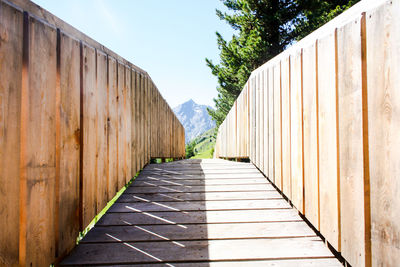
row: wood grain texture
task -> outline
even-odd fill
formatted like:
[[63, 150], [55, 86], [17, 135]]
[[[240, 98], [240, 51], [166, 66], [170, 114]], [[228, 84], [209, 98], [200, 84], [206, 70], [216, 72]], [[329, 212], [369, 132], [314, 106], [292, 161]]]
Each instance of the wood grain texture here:
[[273, 93], [274, 97], [273, 102], [274, 110], [273, 114], [274, 114], [274, 169], [274, 175], [275, 185], [281, 190], [283, 190], [282, 185], [282, 115], [281, 117], [282, 112], [281, 105], [282, 104], [281, 97], [282, 99], [281, 88], [280, 65], [279, 63], [273, 67], [273, 78], [274, 82], [273, 86]]
[[79, 78], [80, 64], [80, 50], [78, 41], [61, 32], [60, 41], [60, 103], [60, 148], [61, 146], [59, 166], [60, 171], [59, 192], [59, 229], [56, 230], [59, 232], [59, 242], [58, 251], [59, 255], [64, 255], [72, 249], [79, 231], [79, 219], [78, 215], [79, 205], [79, 156], [80, 144], [79, 140], [80, 132], [80, 82]]
[[337, 135], [336, 131], [337, 127], [337, 105], [336, 101], [337, 97], [336, 72], [336, 52], [335, 48], [336, 38], [336, 33], [332, 33], [327, 36], [318, 40], [318, 97], [319, 145], [319, 161], [320, 165], [319, 169], [320, 191], [320, 205], [324, 208], [320, 210], [320, 231], [330, 242], [334, 248], [340, 251], [339, 212], [338, 163], [338, 152]]
[[[146, 137], [141, 135], [146, 144], [141, 155], [147, 154], [142, 163], [148, 163], [151, 148], [150, 125], [151, 97], [155, 88], [148, 74], [38, 6], [31, 2], [15, 0], [8, 1], [0, 0], [0, 200], [2, 200], [1, 215], [0, 266], [46, 266], [56, 263], [74, 247], [78, 231], [84, 228], [115, 194], [136, 172], [136, 154], [132, 165], [132, 116], [136, 116], [136, 107], [132, 98], [131, 69], [146, 78], [146, 97], [141, 99], [147, 106], [141, 110], [142, 131], [146, 128]], [[169, 116], [167, 121], [159, 121], [171, 132], [164, 131], [159, 138], [171, 139], [164, 148], [167, 157], [174, 157], [179, 149], [184, 149], [184, 131], [163, 98], [164, 105]], [[179, 136], [173, 133], [179, 130]]]
[[18, 265], [19, 255], [19, 221], [20, 211], [19, 207], [20, 191], [20, 172], [19, 168], [20, 164], [20, 136], [21, 114], [21, 92], [22, 60], [23, 16], [22, 12], [12, 7], [5, 3], [0, 2], [0, 105], [0, 203], [2, 203], [0, 210], [0, 214], [1, 218], [0, 223], [0, 265], [9, 266], [14, 266]]
[[97, 112], [96, 79], [96, 59], [95, 50], [91, 47], [84, 45], [83, 48], [83, 94], [83, 140], [84, 144], [83, 149], [83, 163], [82, 167], [83, 171], [83, 227], [87, 226], [97, 213], [97, 188], [93, 186], [97, 183], [96, 170], [96, 166], [97, 162], [96, 151], [97, 146], [96, 141], [97, 128], [96, 127]]
[[317, 67], [316, 56], [317, 50], [316, 43], [314, 43], [303, 50], [303, 112], [304, 156], [304, 171], [305, 215], [310, 222], [319, 230], [319, 215], [320, 209], [319, 202], [319, 198], [318, 153], [318, 131], [317, 122], [318, 118], [317, 105]]
[[[400, 229], [398, 222], [400, 217], [399, 176], [400, 158], [399, 154], [400, 140], [398, 134], [400, 130], [399, 110], [400, 96], [399, 85], [400, 55], [399, 51], [400, 37], [399, 31], [400, 23], [398, 15], [400, 11], [400, 1], [386, 1], [384, 5], [366, 14], [367, 58], [367, 84], [368, 118], [369, 160], [370, 180], [371, 214], [372, 266], [398, 266], [400, 251], [399, 241]], [[367, 186], [366, 194], [369, 188]]]
[[126, 174], [125, 183], [129, 182], [133, 176], [132, 174], [131, 155], [132, 138], [131, 133], [131, 113], [132, 115], [131, 108], [131, 69], [127, 64], [125, 67], [125, 99], [124, 104], [125, 126], [126, 124], [125, 131], [125, 137], [126, 135], [125, 144], [125, 154], [126, 170]]
[[269, 167], [267, 176], [272, 182], [276, 184], [274, 173], [275, 171], [275, 124], [274, 120], [275, 118], [274, 114], [275, 110], [274, 105], [275, 104], [274, 99], [274, 69], [271, 65], [268, 70], [268, 147], [269, 145], [268, 165]]
[[364, 221], [365, 219], [363, 205], [364, 207], [364, 177], [363, 154], [363, 135], [362, 90], [361, 16], [338, 29], [338, 97], [339, 133], [340, 196], [340, 202], [341, 244], [342, 254], [352, 266], [365, 266], [365, 234]]
[[290, 79], [291, 83], [290, 98], [290, 116], [291, 120], [290, 133], [290, 140], [291, 153], [290, 157], [291, 167], [291, 194], [292, 192], [291, 200], [295, 207], [304, 215], [304, 188], [303, 165], [303, 92], [302, 61], [302, 50], [290, 55], [291, 62], [290, 67]]
[[50, 264], [55, 252], [54, 234], [55, 216], [54, 212], [55, 206], [54, 196], [56, 168], [56, 157], [55, 153], [56, 141], [56, 126], [55, 122], [56, 102], [56, 60], [56, 52], [57, 34], [56, 29], [43, 23], [30, 16], [29, 21], [29, 61], [28, 74], [29, 78], [28, 101], [26, 109], [26, 120], [20, 121], [26, 125], [24, 136], [26, 140], [26, 147], [20, 148], [24, 150], [25, 164], [26, 182], [27, 193], [26, 198], [26, 253], [25, 264], [30, 265], [45, 266]]
[[291, 116], [290, 112], [291, 108], [291, 103], [290, 99], [291, 91], [291, 83], [290, 70], [291, 64], [290, 57], [285, 57], [281, 63], [281, 84], [282, 104], [281, 108], [282, 112], [281, 116], [282, 120], [282, 190], [285, 195], [290, 199], [292, 199], [292, 193], [291, 170]]
[[[108, 265], [123, 264], [137, 264], [141, 265], [172, 262], [192, 265], [201, 262], [211, 263], [229, 260], [233, 264], [259, 259], [272, 260], [279, 266], [288, 259], [304, 260], [304, 264], [314, 264], [316, 259], [334, 259], [330, 251], [310, 227], [301, 219], [296, 210], [289, 205], [276, 190], [271, 190], [279, 197], [268, 199], [245, 199], [248, 195], [241, 193], [213, 193], [211, 187], [205, 186], [203, 193], [162, 193], [146, 194], [140, 193], [142, 188], [133, 184], [128, 189], [131, 193], [125, 192], [121, 197], [101, 219], [76, 248], [61, 264], [62, 266], [75, 265], [104, 264]], [[148, 172], [152, 170], [175, 167], [180, 168], [184, 165], [206, 166], [214, 163], [207, 161], [203, 164], [198, 160], [186, 160], [175, 163], [166, 163], [147, 166]], [[262, 191], [252, 195], [259, 197], [269, 191]], [[227, 166], [218, 165], [222, 170], [234, 164], [227, 162]], [[238, 167], [244, 164], [236, 163]]]
[[118, 104], [117, 100], [118, 96], [117, 81], [117, 63], [115, 59], [109, 56], [108, 61], [108, 92], [109, 90], [108, 97], [108, 151], [108, 200], [112, 199], [118, 190], [118, 149]]
[[125, 144], [126, 136], [126, 125], [124, 108], [125, 98], [125, 67], [122, 62], [117, 62], [117, 87], [118, 93], [117, 98], [118, 120], [117, 118], [118, 124], [118, 131], [117, 138], [118, 142], [117, 146], [118, 150], [117, 154], [118, 168], [118, 187], [117, 192], [125, 185], [126, 175], [127, 175], [126, 170], [126, 142]]
[[102, 210], [106, 205], [108, 201], [107, 182], [107, 133], [107, 116], [108, 118], [107, 109], [107, 55], [99, 51], [96, 51], [96, 105], [97, 109], [96, 120], [96, 183], [95, 190], [97, 190], [96, 195], [96, 214]]

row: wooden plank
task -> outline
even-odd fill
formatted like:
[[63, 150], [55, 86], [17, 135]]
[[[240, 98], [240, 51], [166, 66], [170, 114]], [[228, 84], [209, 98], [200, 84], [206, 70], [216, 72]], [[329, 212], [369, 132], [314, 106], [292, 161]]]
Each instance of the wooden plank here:
[[[367, 71], [367, 85], [368, 91], [363, 93], [363, 101], [368, 101], [368, 113], [363, 114], [364, 140], [369, 142], [364, 142], [364, 166], [366, 175], [364, 183], [366, 198], [370, 189], [370, 203], [365, 202], [365, 212], [371, 204], [371, 226], [372, 266], [394, 266], [398, 265], [400, 250], [399, 242], [400, 230], [399, 220], [400, 216], [400, 205], [399, 190], [400, 186], [399, 175], [400, 157], [399, 153], [400, 141], [398, 134], [400, 130], [399, 112], [400, 94], [399, 87], [400, 55], [399, 51], [400, 37], [399, 31], [400, 27], [400, 21], [398, 15], [400, 11], [400, 1], [386, 1], [382, 6], [366, 14], [366, 43], [367, 53], [366, 57]], [[364, 102], [363, 108], [365, 112], [366, 107]]]
[[96, 198], [97, 194], [96, 181], [96, 162], [97, 164], [96, 155], [96, 135], [97, 131], [96, 126], [97, 115], [96, 76], [96, 59], [95, 50], [87, 45], [83, 45], [83, 58], [81, 59], [83, 62], [83, 127], [83, 163], [82, 167], [83, 175], [83, 186], [82, 190], [83, 202], [83, 209], [82, 213], [83, 219], [83, 228], [87, 226], [97, 213], [97, 202]]
[[197, 211], [220, 210], [226, 210], [271, 209], [288, 209], [292, 207], [283, 199], [271, 199], [265, 200], [233, 200], [207, 201], [193, 201], [184, 203], [182, 202], [163, 202], [162, 204], [157, 202], [143, 202], [123, 203], [119, 202], [114, 204], [109, 210], [110, 213], [117, 212], [117, 213], [126, 212], [142, 212], [165, 211]]
[[263, 89], [262, 93], [263, 109], [263, 120], [262, 118], [263, 129], [262, 133], [263, 137], [263, 172], [268, 178], [269, 176], [269, 158], [270, 154], [269, 147], [269, 70], [267, 67], [264, 71], [263, 80]]
[[298, 214], [294, 209], [286, 209], [272, 210], [265, 209], [263, 210], [236, 210], [214, 211], [209, 211], [206, 213], [203, 211], [189, 211], [185, 213], [177, 211], [142, 213], [138, 212], [126, 213], [107, 213], [101, 218], [97, 224], [98, 226], [127, 225], [146, 225], [167, 224], [178, 225], [183, 224], [216, 223], [229, 223], [256, 222], [301, 221], [301, 219]]
[[170, 193], [166, 194], [150, 193], [127, 193], [123, 194], [118, 198], [117, 202], [137, 202], [156, 201], [160, 202], [167, 201], [177, 201], [210, 200], [221, 200], [244, 199], [278, 199], [282, 197], [278, 192], [274, 191], [255, 191], [253, 192], [246, 192], [245, 196], [242, 192], [216, 192], [194, 193], [187, 194], [185, 193]]
[[281, 105], [282, 101], [281, 82], [280, 71], [280, 64], [273, 67], [273, 78], [274, 82], [273, 86], [273, 93], [274, 97], [273, 101], [274, 111], [274, 154], [274, 175], [275, 185], [281, 190], [283, 190], [282, 185], [282, 113], [282, 109]]
[[148, 130], [147, 139], [147, 153], [146, 164], [150, 162], [151, 154], [151, 111], [151, 79], [149, 75], [147, 75], [148, 79], [147, 86], [147, 110], [146, 114], [147, 118], [146, 123], [147, 121], [147, 132]]
[[108, 57], [108, 134], [107, 140], [108, 144], [108, 200], [112, 199], [118, 190], [118, 125], [118, 105], [117, 100], [118, 96], [117, 81], [117, 63], [115, 59], [111, 57]]
[[186, 228], [177, 227], [176, 225], [160, 225], [138, 226], [132, 226], [96, 227], [87, 234], [81, 243], [107, 243], [117, 241], [110, 236], [115, 237], [125, 242], [176, 240], [214, 240], [227, 239], [250, 238], [270, 238], [305, 237], [312, 237], [316, 236], [315, 232], [303, 221], [295, 222], [244, 223], [218, 224], [193, 224], [185, 225]]
[[290, 91], [290, 121], [291, 119], [290, 128], [290, 141], [291, 151], [290, 155], [291, 169], [290, 173], [291, 177], [291, 200], [294, 206], [304, 215], [304, 188], [303, 165], [303, 97], [302, 54], [302, 50], [290, 55], [290, 84], [291, 82]]
[[[337, 259], [333, 258], [319, 258], [313, 259], [290, 259], [268, 260], [252, 260], [248, 261], [244, 260], [238, 261], [226, 261], [204, 262], [196, 262], [196, 266], [201, 267], [234, 267], [238, 266], [253, 267], [263, 266], [268, 267], [274, 267], [278, 266], [283, 267], [299, 267], [297, 266], [306, 267], [322, 266], [329, 267], [339, 267], [343, 266]], [[177, 267], [184, 266], [188, 266], [188, 263], [181, 263], [169, 262]], [[150, 264], [140, 265], [149, 267], [154, 266], [160, 266], [160, 263], [153, 263], [155, 264], [148, 263]], [[127, 265], [113, 265], [113, 267], [123, 267]]]
[[96, 183], [95, 188], [97, 197], [96, 198], [96, 214], [102, 210], [106, 205], [108, 201], [107, 182], [107, 133], [107, 100], [107, 55], [97, 50], [96, 53], [96, 105], [97, 107], [96, 122]]
[[249, 179], [253, 179], [258, 178], [265, 179], [263, 175], [259, 174], [233, 174], [235, 173], [229, 174], [202, 174], [183, 175], [163, 174], [162, 174], [141, 173], [139, 177], [150, 177], [159, 179], [172, 180], [193, 180], [204, 179], [208, 180], [215, 179], [226, 179], [228, 175], [229, 175], [229, 179], [240, 179], [244, 180]]
[[261, 103], [260, 99], [261, 81], [260, 82], [261, 76], [261, 72], [258, 72], [255, 77], [255, 82], [254, 86], [255, 94], [255, 108], [254, 106], [255, 112], [255, 142], [255, 165], [259, 168], [261, 168], [260, 159], [261, 155], [260, 146], [261, 142], [260, 137], [260, 129], [261, 131], [260, 124], [260, 119]]
[[292, 199], [291, 167], [291, 113], [291, 106], [290, 108], [291, 103], [290, 99], [291, 91], [291, 83], [290, 70], [291, 64], [290, 57], [288, 56], [282, 60], [281, 65], [281, 77], [282, 99], [282, 108], [281, 106], [282, 114], [281, 113], [282, 121], [282, 190], [285, 195], [290, 199]]
[[79, 210], [79, 165], [80, 161], [79, 157], [80, 141], [80, 63], [80, 50], [78, 41], [61, 32], [60, 37], [60, 129], [60, 141], [59, 145], [61, 149], [60, 153], [59, 168], [60, 179], [59, 182], [59, 200], [58, 204], [59, 220], [58, 239], [59, 237], [58, 248], [58, 256], [66, 255], [75, 245], [77, 236], [79, 232], [79, 215], [77, 211]]
[[140, 100], [141, 98], [140, 105], [140, 112], [139, 117], [140, 115], [140, 129], [141, 133], [140, 144], [141, 148], [140, 149], [141, 153], [140, 154], [140, 165], [142, 169], [145, 165], [145, 152], [146, 154], [145, 147], [146, 134], [145, 129], [145, 79], [145, 75], [141, 73], [140, 78]]
[[268, 163], [268, 174], [266, 173], [268, 177], [273, 183], [277, 185], [274, 174], [275, 170], [275, 129], [274, 130], [275, 124], [275, 118], [274, 111], [275, 113], [274, 100], [274, 69], [271, 65], [268, 70], [268, 126]]
[[318, 122], [317, 99], [318, 94], [317, 89], [317, 73], [316, 56], [317, 50], [316, 43], [315, 43], [303, 49], [303, 103], [304, 155], [304, 179], [305, 209], [305, 215], [309, 221], [313, 224], [316, 229], [320, 229], [319, 222], [319, 212], [320, 208], [319, 203], [319, 195], [318, 156]]
[[137, 162], [136, 163], [137, 151], [137, 147], [136, 140], [137, 136], [136, 111], [136, 74], [134, 70], [135, 69], [131, 69], [131, 103], [130, 101], [131, 108], [130, 106], [131, 114], [130, 118], [131, 126], [131, 162], [130, 160], [131, 168], [131, 176], [134, 177], [138, 171]]
[[[306, 237], [302, 238], [257, 239], [249, 240], [245, 239], [227, 240], [189, 241], [179, 241], [180, 245], [170, 242], [158, 242], [156, 247], [153, 242], [127, 243], [123, 243], [116, 238], [117, 243], [81, 244], [78, 249], [74, 250], [68, 259], [63, 262], [64, 265], [85, 264], [106, 264], [116, 262], [132, 263], [133, 262], [142, 263], [172, 261], [176, 262], [183, 261], [216, 260], [233, 260], [256, 259], [308, 258], [323, 257], [332, 257], [330, 251], [319, 238], [311, 237]], [[228, 246], [236, 249], [234, 251], [225, 249]], [[113, 250], [112, 254], [105, 252]]]
[[237, 191], [255, 191], [274, 190], [273, 186], [269, 184], [243, 185], [221, 185], [199, 186], [171, 186], [173, 185], [165, 186], [158, 186], [149, 182], [149, 187], [138, 187], [136, 188], [132, 186], [128, 187], [126, 191], [130, 193], [150, 193], [155, 192], [166, 193], [171, 192], [169, 193], [190, 192], [202, 192], [207, 191], [214, 192]]
[[361, 16], [338, 29], [338, 95], [339, 138], [340, 194], [341, 251], [343, 255], [352, 266], [365, 266], [365, 246], [364, 209], [360, 208], [364, 206], [363, 134], [362, 115], [362, 94], [361, 21]]
[[125, 67], [122, 62], [117, 62], [117, 86], [118, 94], [117, 99], [118, 121], [118, 133], [117, 138], [118, 142], [117, 146], [118, 150], [117, 156], [118, 164], [118, 191], [125, 185], [126, 177], [126, 142], [125, 144], [126, 138], [126, 129], [124, 108], [125, 98]]
[[150, 176], [145, 178], [136, 178], [132, 185], [136, 187], [141, 186], [146, 186], [147, 183], [158, 185], [221, 185], [244, 184], [270, 184], [265, 178], [253, 178], [243, 180], [241, 179], [211, 179], [206, 180], [202, 179], [196, 179], [198, 180], [193, 179], [187, 180], [171, 181], [168, 179], [162, 179], [154, 178]]
[[318, 93], [319, 149], [319, 153], [320, 203], [321, 207], [320, 214], [320, 232], [327, 238], [334, 248], [340, 251], [339, 207], [338, 168], [337, 120], [337, 95], [336, 72], [336, 32], [318, 40]]
[[126, 172], [126, 176], [125, 183], [128, 183], [131, 179], [133, 177], [132, 173], [131, 156], [131, 152], [130, 148], [132, 147], [131, 141], [132, 143], [131, 128], [131, 73], [131, 69], [130, 67], [126, 65], [125, 68], [125, 88], [124, 92], [125, 96], [124, 105], [124, 110], [125, 126], [126, 124], [125, 130], [125, 134], [126, 138], [125, 143], [125, 152]]
[[263, 70], [260, 74], [260, 82], [259, 87], [260, 85], [259, 96], [259, 103], [260, 107], [259, 114], [259, 131], [258, 129], [259, 135], [259, 141], [258, 146], [260, 151], [259, 154], [259, 159], [260, 169], [263, 173], [267, 173], [265, 172], [264, 159], [264, 155], [266, 152], [264, 145], [265, 140], [264, 129], [264, 122], [268, 117], [264, 116], [264, 103], [265, 105], [264, 96], [264, 91], [266, 90], [265, 85], [265, 71]]
[[[28, 75], [29, 86], [24, 97], [27, 99], [22, 101], [23, 109], [21, 123], [25, 125], [21, 131], [21, 137], [25, 142], [21, 143], [21, 170], [26, 176], [26, 195], [21, 197], [26, 199], [26, 248], [26, 259], [20, 258], [20, 265], [30, 264], [40, 266], [48, 266], [54, 257], [55, 245], [55, 212], [55, 203], [54, 199], [56, 171], [56, 125], [55, 120], [56, 108], [56, 83], [57, 57], [56, 53], [57, 37], [57, 30], [29, 16], [29, 58]], [[24, 253], [23, 248], [19, 253]]]
[[140, 73], [136, 72], [136, 83], [135, 94], [136, 108], [135, 106], [136, 114], [135, 118], [136, 120], [136, 130], [137, 128], [136, 136], [137, 152], [136, 157], [137, 155], [137, 169], [139, 172], [142, 168], [141, 161], [141, 152], [142, 154], [141, 147], [141, 140], [142, 136], [141, 127], [141, 112], [140, 108], [141, 102], [141, 82]]
[[21, 41], [23, 37], [23, 13], [3, 2], [0, 2], [0, 99], [0, 201], [1, 205], [0, 212], [1, 219], [0, 226], [0, 264], [7, 266], [14, 266], [18, 265], [19, 257], [19, 226], [20, 210], [19, 206], [20, 200], [20, 155], [21, 95], [21, 86], [23, 47]]
[[136, 146], [136, 161], [137, 171], [140, 171], [142, 166], [141, 165], [141, 159], [140, 161], [141, 153], [141, 124], [140, 115], [141, 117], [140, 110], [140, 104], [141, 100], [140, 89], [140, 75], [137, 71], [136, 73], [135, 100], [136, 106], [135, 104], [135, 109], [136, 135], [136, 140], [135, 138]]

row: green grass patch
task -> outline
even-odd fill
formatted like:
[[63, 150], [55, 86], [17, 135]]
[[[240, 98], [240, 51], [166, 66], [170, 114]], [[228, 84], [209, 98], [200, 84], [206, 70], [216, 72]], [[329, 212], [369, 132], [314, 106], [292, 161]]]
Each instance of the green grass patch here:
[[84, 237], [95, 225], [100, 219], [115, 202], [132, 183], [138, 176], [140, 173], [140, 171], [136, 173], [136, 174], [121, 190], [116, 193], [116, 194], [107, 204], [94, 218], [85, 229], [81, 232], [79, 232], [79, 234], [76, 241], [77, 246], [79, 243]]
[[194, 155], [189, 158], [196, 159], [203, 159], [212, 158], [214, 150], [216, 138], [215, 139], [216, 127], [205, 132], [199, 136], [195, 138], [192, 142], [194, 143], [193, 152]]

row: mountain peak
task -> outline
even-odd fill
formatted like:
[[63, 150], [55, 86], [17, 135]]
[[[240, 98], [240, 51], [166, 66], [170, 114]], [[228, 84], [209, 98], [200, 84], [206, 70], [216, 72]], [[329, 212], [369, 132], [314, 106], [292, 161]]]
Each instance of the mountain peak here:
[[173, 110], [177, 117], [185, 128], [185, 142], [188, 143], [193, 139], [200, 135], [206, 131], [215, 127], [215, 124], [208, 113], [207, 109], [210, 106], [197, 104], [193, 99], [189, 99], [189, 100], [177, 106]]

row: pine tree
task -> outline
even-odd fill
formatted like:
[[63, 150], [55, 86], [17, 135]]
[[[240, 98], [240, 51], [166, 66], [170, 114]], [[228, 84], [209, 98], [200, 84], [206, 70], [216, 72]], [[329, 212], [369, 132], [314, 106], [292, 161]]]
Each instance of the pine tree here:
[[221, 0], [226, 7], [230, 10], [229, 14], [216, 10], [217, 16], [228, 23], [237, 32], [230, 41], [226, 41], [217, 31], [217, 42], [220, 53], [220, 64], [214, 64], [211, 60], [206, 59], [207, 64], [218, 79], [218, 97], [214, 99], [216, 110], [209, 110], [209, 113], [218, 126], [222, 123], [234, 102], [241, 91], [252, 71], [283, 51], [296, 40], [300, 39], [349, 7], [360, 0], [334, 0], [330, 1], [312, 0]]

